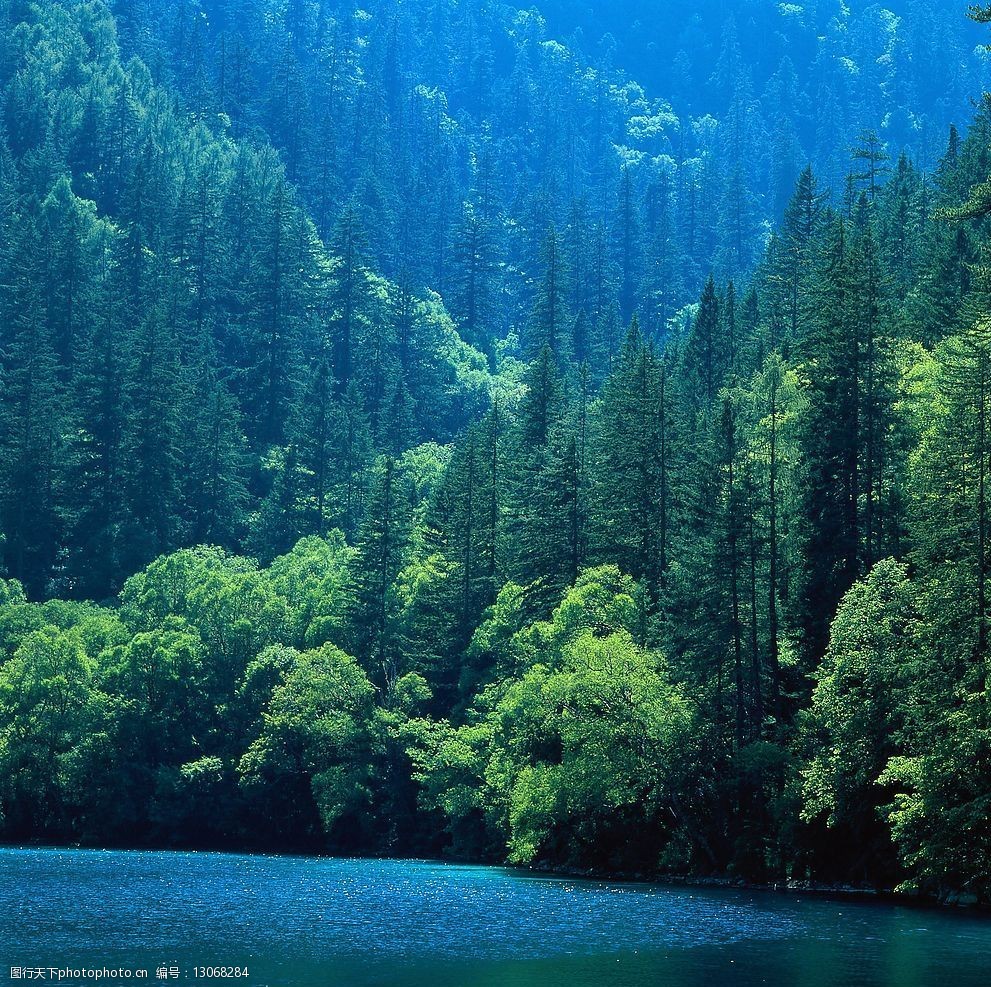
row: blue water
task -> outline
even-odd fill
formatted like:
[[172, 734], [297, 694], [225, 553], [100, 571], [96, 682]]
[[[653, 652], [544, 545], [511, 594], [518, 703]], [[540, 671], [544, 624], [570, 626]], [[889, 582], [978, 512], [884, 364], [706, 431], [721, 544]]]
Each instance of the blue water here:
[[[148, 983], [161, 983], [157, 970], [179, 970], [178, 983], [220, 983], [216, 978], [196, 978], [196, 967], [248, 967], [248, 978], [223, 981], [256, 987], [556, 987], [680, 987], [771, 984], [785, 987], [979, 985], [991, 984], [991, 921], [983, 917], [869, 903], [801, 898], [790, 895], [574, 881], [522, 875], [502, 869], [417, 862], [288, 858], [213, 854], [0, 849], [0, 981], [7, 981], [9, 967], [149, 971]], [[94, 984], [69, 976], [62, 984]]]

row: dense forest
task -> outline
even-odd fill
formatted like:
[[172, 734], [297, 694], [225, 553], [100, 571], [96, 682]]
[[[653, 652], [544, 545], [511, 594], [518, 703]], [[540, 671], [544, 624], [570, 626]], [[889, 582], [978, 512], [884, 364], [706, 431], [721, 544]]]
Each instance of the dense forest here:
[[546, 17], [489, 0], [373, 0], [359, 10], [337, 0], [0, 0], [0, 839], [24, 841], [433, 855], [607, 872], [848, 883], [985, 901], [991, 898], [991, 698], [988, 694], [991, 549], [991, 101], [986, 9], [940, 4], [741, 4], [733, 16], [693, 4], [675, 34], [622, 17], [623, 5], [546, 3]]

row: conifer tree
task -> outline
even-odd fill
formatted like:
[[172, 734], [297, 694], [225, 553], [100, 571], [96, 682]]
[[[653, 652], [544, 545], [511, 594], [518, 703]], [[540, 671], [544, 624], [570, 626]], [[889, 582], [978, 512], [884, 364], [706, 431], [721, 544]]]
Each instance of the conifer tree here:
[[595, 434], [595, 500], [592, 519], [596, 559], [619, 565], [621, 570], [644, 582], [655, 601], [659, 590], [661, 570], [661, 482], [662, 468], [661, 447], [660, 370], [656, 354], [640, 335], [638, 323], [634, 318], [616, 366], [603, 388]]
[[392, 685], [399, 673], [399, 657], [396, 651], [399, 611], [397, 580], [404, 564], [409, 536], [409, 516], [410, 498], [406, 479], [394, 460], [386, 458], [376, 465], [364, 521], [358, 540], [352, 575], [352, 594], [348, 625], [354, 652], [372, 677], [383, 686]]
[[554, 228], [550, 227], [546, 233], [541, 252], [542, 278], [533, 311], [532, 350], [537, 355], [546, 347], [560, 364], [569, 359], [569, 321], [566, 306], [566, 272], [561, 238]]

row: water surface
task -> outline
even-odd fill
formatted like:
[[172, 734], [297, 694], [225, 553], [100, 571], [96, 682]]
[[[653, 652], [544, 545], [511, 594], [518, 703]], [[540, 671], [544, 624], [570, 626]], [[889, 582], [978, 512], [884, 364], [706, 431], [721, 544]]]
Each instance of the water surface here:
[[[991, 922], [985, 917], [856, 901], [837, 901], [764, 893], [575, 881], [523, 875], [502, 869], [417, 862], [320, 859], [185, 853], [0, 849], [0, 979], [7, 980], [9, 967], [149, 970], [149, 983], [161, 983], [156, 971], [178, 969], [181, 983], [195, 984], [197, 966], [247, 966], [248, 979], [223, 981], [258, 987], [590, 987], [733, 987], [766, 984], [794, 987], [936, 987], [986, 987], [991, 981]], [[94, 980], [68, 979], [62, 984], [92, 984]]]

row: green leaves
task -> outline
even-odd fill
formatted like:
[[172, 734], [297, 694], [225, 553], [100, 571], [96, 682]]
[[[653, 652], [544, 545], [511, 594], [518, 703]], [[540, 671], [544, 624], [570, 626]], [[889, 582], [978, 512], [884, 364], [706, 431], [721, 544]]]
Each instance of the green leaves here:
[[[424, 725], [411, 734], [412, 753], [427, 804], [445, 813], [455, 834], [473, 816], [483, 814], [492, 835], [504, 842], [510, 860], [591, 863], [605, 839], [617, 839], [615, 828], [655, 828], [655, 836], [644, 845], [663, 843], [670, 795], [680, 787], [694, 717], [681, 691], [671, 683], [659, 655], [639, 648], [622, 623], [634, 620], [632, 596], [615, 590], [632, 587], [616, 570], [604, 569], [583, 575], [547, 624], [536, 624], [518, 633], [511, 646], [529, 657], [516, 666], [522, 671], [483, 692], [466, 726]], [[632, 844], [615, 849], [628, 865], [636, 854]]]
[[269, 799], [273, 793], [308, 785], [322, 826], [329, 833], [342, 816], [360, 809], [368, 800], [374, 739], [372, 713], [374, 688], [354, 660], [329, 643], [319, 649], [296, 654], [272, 692], [270, 701], [261, 718], [260, 733], [240, 759], [238, 770], [246, 786], [266, 786], [260, 798]]
[[86, 653], [78, 633], [47, 625], [27, 635], [9, 661], [0, 668], [0, 792], [0, 803], [6, 827], [13, 832], [28, 832], [35, 827], [55, 833], [71, 833], [72, 821], [70, 808], [78, 792], [74, 783], [78, 772], [78, 755], [87, 742], [88, 735], [97, 729], [107, 700], [96, 688], [93, 661]]
[[880, 780], [898, 791], [885, 814], [906, 869], [901, 889], [932, 894], [944, 900], [951, 897], [984, 902], [991, 896], [991, 836], [987, 830], [991, 806], [991, 733], [987, 726], [987, 696], [973, 694], [967, 697], [962, 708], [954, 711], [916, 754], [892, 759]]
[[858, 583], [848, 592], [832, 625], [830, 648], [819, 671], [807, 725], [810, 762], [803, 770], [806, 819], [827, 812], [830, 825], [847, 827], [853, 841], [862, 841], [877, 828], [877, 808], [885, 800], [878, 782], [889, 758], [898, 750], [898, 739], [905, 723], [905, 693], [906, 665], [916, 631], [916, 588], [910, 583], [906, 567], [890, 560], [879, 563], [864, 582]]

